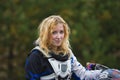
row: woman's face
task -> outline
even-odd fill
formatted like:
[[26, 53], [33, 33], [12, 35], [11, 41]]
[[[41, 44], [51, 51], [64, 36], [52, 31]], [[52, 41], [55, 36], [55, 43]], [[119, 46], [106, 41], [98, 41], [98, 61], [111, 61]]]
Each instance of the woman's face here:
[[53, 31], [50, 38], [51, 42], [52, 45], [56, 47], [60, 46], [61, 45], [64, 38], [64, 27], [62, 23], [58, 23], [53, 30]]

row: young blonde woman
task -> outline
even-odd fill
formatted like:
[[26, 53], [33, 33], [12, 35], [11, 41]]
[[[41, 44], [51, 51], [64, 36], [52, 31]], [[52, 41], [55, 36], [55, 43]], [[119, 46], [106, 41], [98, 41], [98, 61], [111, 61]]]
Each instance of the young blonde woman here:
[[25, 67], [26, 71], [26, 79], [29, 80], [71, 80], [71, 78], [73, 78], [77, 80], [99, 80], [101, 73], [103, 73], [102, 70], [88, 70], [79, 63], [73, 53], [72, 53], [69, 41], [69, 37], [70, 31], [68, 24], [64, 21], [62, 17], [58, 15], [53, 15], [44, 19], [39, 26], [38, 31], [39, 29], [39, 36], [37, 40], [36, 41], [36, 46], [32, 50], [27, 58]]

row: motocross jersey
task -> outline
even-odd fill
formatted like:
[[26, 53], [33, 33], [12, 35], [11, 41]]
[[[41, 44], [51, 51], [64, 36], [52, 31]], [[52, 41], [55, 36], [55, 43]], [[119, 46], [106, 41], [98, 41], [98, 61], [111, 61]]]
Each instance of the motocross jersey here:
[[[96, 80], [98, 76], [101, 72], [101, 70], [88, 70], [79, 63], [74, 55], [70, 49], [70, 57], [66, 56], [63, 57], [51, 55], [52, 56], [46, 57], [43, 53], [45, 52], [38, 46], [34, 48], [29, 55], [26, 61], [25, 67], [26, 75], [26, 79], [29, 80], [71, 80], [69, 79], [74, 78], [74, 80]], [[57, 66], [59, 67], [56, 67]]]

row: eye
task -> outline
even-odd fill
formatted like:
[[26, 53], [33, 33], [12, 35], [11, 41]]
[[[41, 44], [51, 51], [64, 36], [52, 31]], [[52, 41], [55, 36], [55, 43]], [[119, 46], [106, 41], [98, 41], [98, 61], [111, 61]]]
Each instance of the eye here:
[[60, 34], [63, 34], [65, 32], [62, 30], [61, 29]]
[[57, 32], [58, 31], [53, 31], [52, 34], [56, 34]]

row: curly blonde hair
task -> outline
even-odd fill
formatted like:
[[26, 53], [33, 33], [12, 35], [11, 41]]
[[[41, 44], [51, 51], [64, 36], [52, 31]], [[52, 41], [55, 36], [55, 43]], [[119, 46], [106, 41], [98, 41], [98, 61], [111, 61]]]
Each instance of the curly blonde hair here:
[[70, 45], [69, 40], [70, 28], [69, 28], [67, 23], [65, 22], [61, 16], [57, 15], [53, 15], [51, 16], [50, 16], [44, 19], [41, 23], [38, 28], [39, 32], [38, 33], [39, 36], [37, 40], [39, 45], [42, 50], [44, 50], [46, 55], [48, 55], [48, 54], [51, 50], [52, 49], [52, 51], [56, 52], [58, 51], [54, 51], [54, 49], [55, 48], [50, 48], [50, 39], [49, 38], [51, 37], [49, 37], [52, 33], [52, 32], [55, 27], [55, 25], [59, 24], [57, 23], [62, 23], [64, 28], [64, 35], [65, 33], [63, 41], [60, 47], [59, 46], [59, 51], [57, 52], [62, 52], [64, 54], [69, 54]]

